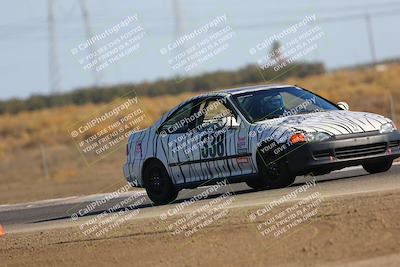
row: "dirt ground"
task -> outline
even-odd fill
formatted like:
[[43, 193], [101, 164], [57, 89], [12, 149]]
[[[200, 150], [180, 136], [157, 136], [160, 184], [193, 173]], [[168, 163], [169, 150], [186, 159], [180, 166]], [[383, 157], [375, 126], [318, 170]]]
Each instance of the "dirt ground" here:
[[125, 149], [123, 146], [115, 152], [109, 155], [100, 163], [87, 166], [75, 147], [60, 145], [46, 147], [46, 152], [48, 159], [48, 168], [49, 176], [45, 177], [42, 165], [42, 157], [39, 147], [34, 147], [23, 150], [16, 150], [6, 158], [0, 159], [0, 205], [28, 202], [49, 199], [100, 193], [107, 192], [111, 192], [127, 183], [123, 175], [122, 168], [125, 158]]
[[[287, 232], [277, 237], [272, 235], [263, 236], [258, 229], [258, 225], [264, 221], [260, 216], [254, 221], [249, 220], [249, 215], [260, 208], [233, 208], [223, 217], [188, 237], [181, 234], [174, 236], [167, 226], [171, 220], [162, 221], [157, 218], [130, 221], [99, 238], [83, 235], [78, 228], [67, 228], [59, 230], [12, 234], [7, 234], [0, 238], [0, 266], [109, 266], [113, 265], [124, 266], [300, 266], [343, 266], [344, 264], [357, 262], [356, 266], [400, 266], [400, 208], [400, 190], [325, 199], [321, 202], [315, 215]], [[287, 208], [283, 205], [276, 212]]]

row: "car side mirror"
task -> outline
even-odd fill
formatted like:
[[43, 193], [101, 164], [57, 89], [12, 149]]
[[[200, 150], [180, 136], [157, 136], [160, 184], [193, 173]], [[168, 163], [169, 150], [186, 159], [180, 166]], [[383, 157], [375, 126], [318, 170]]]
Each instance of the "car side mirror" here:
[[343, 110], [347, 110], [347, 111], [349, 110], [349, 106], [348, 103], [344, 102], [339, 102], [338, 101], [337, 106], [339, 106], [339, 108]]
[[235, 117], [231, 116], [229, 117], [223, 117], [221, 120], [221, 126], [231, 128], [238, 128], [240, 127], [240, 123]]

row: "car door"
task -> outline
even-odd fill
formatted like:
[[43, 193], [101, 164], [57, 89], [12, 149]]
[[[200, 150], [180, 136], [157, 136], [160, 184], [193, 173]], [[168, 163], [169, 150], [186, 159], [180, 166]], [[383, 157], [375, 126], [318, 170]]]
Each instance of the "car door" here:
[[198, 149], [193, 151], [193, 157], [199, 161], [192, 161], [191, 168], [201, 171], [201, 180], [209, 180], [218, 178], [238, 176], [254, 172], [254, 166], [252, 166], [251, 155], [249, 152], [249, 139], [247, 135], [247, 130], [241, 128], [239, 117], [234, 110], [227, 99], [223, 97], [214, 97], [204, 99], [198, 103], [196, 112], [199, 114], [194, 131], [194, 136], [199, 140]]
[[191, 165], [192, 162], [198, 159], [195, 154], [191, 152], [195, 141], [193, 138], [193, 129], [196, 125], [196, 117], [193, 116], [194, 111], [198, 109], [198, 100], [192, 100], [184, 105], [169, 116], [162, 124], [157, 131], [163, 145], [162, 148], [166, 156], [166, 162], [169, 174], [170, 174], [172, 179], [175, 184], [179, 184], [202, 180], [202, 174], [197, 169], [193, 169]]

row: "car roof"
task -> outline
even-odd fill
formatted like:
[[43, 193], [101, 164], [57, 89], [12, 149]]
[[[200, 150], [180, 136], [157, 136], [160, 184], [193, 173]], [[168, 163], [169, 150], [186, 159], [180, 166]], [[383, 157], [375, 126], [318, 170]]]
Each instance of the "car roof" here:
[[227, 89], [216, 91], [205, 94], [206, 96], [215, 95], [220, 96], [233, 95], [256, 91], [273, 89], [289, 87], [294, 87], [294, 85], [273, 84], [272, 84], [268, 84], [270, 85], [258, 85], [242, 87]]

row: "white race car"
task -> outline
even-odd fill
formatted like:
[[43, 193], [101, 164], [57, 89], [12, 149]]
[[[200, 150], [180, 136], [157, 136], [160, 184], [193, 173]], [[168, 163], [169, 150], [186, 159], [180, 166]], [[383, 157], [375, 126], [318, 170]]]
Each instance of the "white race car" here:
[[245, 182], [254, 189], [274, 188], [285, 187], [294, 182], [296, 176], [309, 174], [320, 175], [349, 166], [362, 165], [367, 172], [372, 173], [383, 172], [389, 170], [395, 158], [400, 156], [400, 135], [392, 121], [382, 116], [370, 113], [348, 111], [348, 105], [343, 102], [335, 104], [309, 91], [296, 86], [286, 85], [261, 85], [220, 91], [197, 96], [175, 107], [149, 128], [134, 133], [130, 136], [127, 146], [127, 160], [123, 168], [126, 179], [136, 186], [145, 188], [150, 199], [157, 204], [165, 204], [174, 200], [182, 188], [194, 188], [201, 185], [214, 183], [225, 179], [230, 183]]

